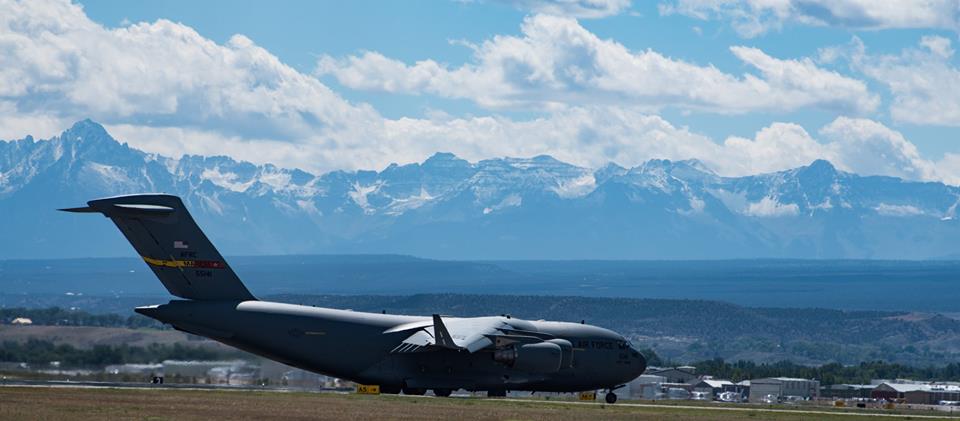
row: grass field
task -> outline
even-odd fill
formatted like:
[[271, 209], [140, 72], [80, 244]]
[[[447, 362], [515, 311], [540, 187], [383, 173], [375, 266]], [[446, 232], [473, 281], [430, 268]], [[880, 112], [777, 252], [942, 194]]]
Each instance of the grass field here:
[[[466, 398], [450, 398], [378, 396], [288, 392], [173, 390], [37, 387], [0, 387], [0, 420], [176, 420], [245, 419], [414, 420], [727, 420], [840, 420], [895, 419], [820, 413], [741, 411], [726, 411], [715, 408], [681, 408], [617, 405], [600, 405], [560, 404], [540, 401], [520, 400], [503, 401]], [[915, 419], [923, 417], [914, 415], [901, 419]]]

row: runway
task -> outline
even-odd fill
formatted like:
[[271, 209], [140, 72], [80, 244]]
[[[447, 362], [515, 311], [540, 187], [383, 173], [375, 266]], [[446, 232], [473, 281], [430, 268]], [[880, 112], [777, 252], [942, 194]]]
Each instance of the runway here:
[[[625, 407], [672, 409], [702, 410], [706, 409], [720, 411], [747, 412], [752, 413], [782, 413], [793, 414], [866, 417], [925, 419], [960, 419], [960, 410], [956, 416], [952, 415], [895, 414], [891, 413], [859, 412], [855, 409], [821, 410], [764, 408], [745, 404], [741, 407], [730, 406], [688, 405], [674, 405], [624, 402], [613, 405]], [[551, 404], [562, 405], [598, 405], [602, 406], [607, 404], [596, 402], [562, 401], [545, 401]], [[508, 399], [487, 399], [487, 400], [512, 401]]]
[[[342, 389], [303, 391], [280, 387], [153, 384], [106, 382], [0, 381], [0, 400], [10, 404], [0, 411], [1, 419], [33, 419], [16, 415], [33, 413], [61, 404], [70, 416], [61, 419], [84, 419], [86, 409], [98, 415], [115, 410], [123, 414], [114, 419], [123, 419], [132, 414], [163, 417], [167, 413], [177, 419], [203, 418], [209, 414], [209, 408], [229, 407], [230, 418], [295, 418], [304, 411], [314, 416], [334, 408], [341, 418], [369, 419], [580, 419], [600, 417], [604, 419], [660, 419], [668, 416], [673, 419], [709, 420], [780, 419], [790, 420], [829, 419], [843, 420], [872, 419], [960, 419], [949, 414], [940, 414], [914, 410], [899, 410], [895, 413], [874, 410], [844, 409], [769, 408], [745, 404], [741, 406], [714, 405], [666, 404], [627, 401], [611, 405], [605, 403], [518, 398], [483, 398], [464, 395], [451, 398], [397, 395], [361, 396]], [[410, 412], [423, 417], [408, 417], [404, 414]], [[264, 408], [274, 408], [272, 412], [262, 412]], [[91, 407], [91, 401], [100, 405]], [[25, 396], [19, 401], [15, 396]]]

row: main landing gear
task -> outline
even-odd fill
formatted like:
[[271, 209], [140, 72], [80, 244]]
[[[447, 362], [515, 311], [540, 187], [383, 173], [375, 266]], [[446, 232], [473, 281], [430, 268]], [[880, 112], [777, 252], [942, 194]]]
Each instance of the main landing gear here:
[[436, 397], [449, 397], [452, 393], [452, 389], [433, 389], [433, 392]]
[[618, 398], [616, 394], [612, 391], [610, 391], [605, 395], [605, 399], [606, 403], [611, 404], [612, 404], [616, 403]]
[[494, 398], [492, 397], [501, 398], [506, 397], [507, 393], [506, 390], [501, 389], [499, 390], [491, 390], [487, 391], [487, 397], [489, 397]]
[[380, 388], [380, 392], [383, 394], [397, 394], [401, 393], [402, 388], [401, 386], [393, 385], [381, 385]]

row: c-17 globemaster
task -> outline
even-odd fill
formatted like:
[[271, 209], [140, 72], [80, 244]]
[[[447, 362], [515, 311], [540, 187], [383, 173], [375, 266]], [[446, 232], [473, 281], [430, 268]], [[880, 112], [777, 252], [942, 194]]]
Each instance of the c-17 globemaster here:
[[429, 389], [437, 396], [449, 396], [453, 390], [487, 391], [488, 396], [504, 396], [509, 391], [571, 392], [607, 389], [606, 402], [616, 402], [615, 390], [644, 372], [647, 361], [624, 337], [610, 330], [582, 323], [523, 320], [506, 316], [461, 318], [436, 315], [429, 317], [369, 313], [262, 301], [252, 295], [194, 221], [179, 197], [162, 194], [141, 194], [93, 200], [86, 207], [62, 209], [71, 212], [100, 213], [111, 219], [171, 294], [184, 299], [158, 305], [139, 307], [134, 310], [183, 331], [205, 337], [295, 367], [367, 385], [378, 385], [382, 393], [422, 395]]

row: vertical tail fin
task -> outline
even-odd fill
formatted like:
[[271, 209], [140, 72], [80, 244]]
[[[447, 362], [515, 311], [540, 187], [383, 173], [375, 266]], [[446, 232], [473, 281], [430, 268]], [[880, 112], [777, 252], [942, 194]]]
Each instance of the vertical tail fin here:
[[111, 219], [171, 294], [184, 298], [199, 300], [256, 300], [247, 289], [194, 221], [179, 197], [161, 194], [141, 194], [100, 199], [89, 201], [87, 207], [60, 209], [67, 212], [100, 213]]

